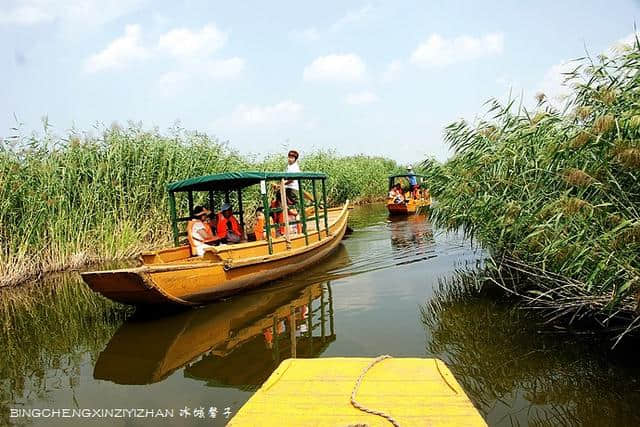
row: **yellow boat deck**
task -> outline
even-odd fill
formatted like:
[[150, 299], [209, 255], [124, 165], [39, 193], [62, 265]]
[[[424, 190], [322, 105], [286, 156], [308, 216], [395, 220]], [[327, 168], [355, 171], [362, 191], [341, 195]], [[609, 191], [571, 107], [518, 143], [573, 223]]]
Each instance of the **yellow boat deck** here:
[[286, 359], [262, 386], [239, 411], [228, 425], [233, 426], [345, 426], [352, 425], [385, 426], [393, 425], [387, 418], [360, 410], [351, 404], [351, 395], [358, 379], [362, 374], [362, 380], [355, 396], [356, 402], [369, 409], [387, 414], [400, 426], [422, 426], [429, 425], [452, 426], [485, 426], [485, 422], [444, 363], [437, 359], [405, 358], [390, 358], [382, 360], [366, 370], [374, 359], [368, 358], [323, 358], [319, 359]]

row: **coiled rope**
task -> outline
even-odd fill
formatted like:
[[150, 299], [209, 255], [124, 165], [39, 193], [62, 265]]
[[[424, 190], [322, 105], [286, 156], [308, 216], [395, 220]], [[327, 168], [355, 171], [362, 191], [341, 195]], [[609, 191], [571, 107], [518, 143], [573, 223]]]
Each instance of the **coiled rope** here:
[[376, 364], [386, 359], [393, 358], [389, 355], [381, 355], [376, 358], [365, 368], [357, 379], [351, 394], [351, 404], [356, 408], [364, 412], [375, 415], [380, 416], [388, 420], [394, 427], [399, 427], [399, 424], [389, 415], [383, 412], [367, 408], [356, 401], [355, 397], [362, 381], [366, 373]]

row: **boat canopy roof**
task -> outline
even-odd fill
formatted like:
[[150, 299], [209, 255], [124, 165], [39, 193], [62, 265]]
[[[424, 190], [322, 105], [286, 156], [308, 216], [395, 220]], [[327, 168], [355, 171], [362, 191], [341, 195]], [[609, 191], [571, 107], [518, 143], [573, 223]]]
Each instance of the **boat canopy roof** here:
[[197, 191], [234, 190], [257, 184], [262, 180], [269, 181], [284, 179], [287, 180], [310, 179], [319, 179], [323, 180], [327, 178], [326, 174], [318, 172], [300, 172], [296, 173], [274, 172], [247, 171], [245, 172], [231, 172], [201, 176], [171, 183], [167, 185], [168, 192]]

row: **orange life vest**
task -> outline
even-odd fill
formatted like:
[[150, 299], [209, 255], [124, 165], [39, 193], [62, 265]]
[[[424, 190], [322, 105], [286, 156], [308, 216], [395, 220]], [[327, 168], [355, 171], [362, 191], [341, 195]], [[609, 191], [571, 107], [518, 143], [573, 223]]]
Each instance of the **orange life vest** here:
[[229, 218], [225, 218], [223, 214], [219, 213], [217, 217], [216, 233], [219, 238], [225, 238], [227, 235], [227, 221], [231, 221], [231, 231], [237, 235], [242, 236], [242, 232], [239, 224], [235, 217], [232, 214]]
[[[256, 222], [254, 226], [254, 231], [256, 238], [256, 240], [265, 240], [266, 236], [265, 231], [265, 218], [264, 214], [260, 213], [257, 217]], [[272, 237], [275, 237], [275, 229], [271, 227], [271, 233]], [[273, 223], [273, 221], [270, 222]]]
[[[281, 212], [274, 212], [272, 213], [274, 221], [275, 224], [279, 224], [284, 223], [284, 218], [282, 210]], [[278, 200], [273, 200], [270, 205], [271, 209], [280, 208], [280, 204]], [[278, 228], [280, 235], [284, 235], [285, 230], [284, 225], [282, 225], [278, 227]]]

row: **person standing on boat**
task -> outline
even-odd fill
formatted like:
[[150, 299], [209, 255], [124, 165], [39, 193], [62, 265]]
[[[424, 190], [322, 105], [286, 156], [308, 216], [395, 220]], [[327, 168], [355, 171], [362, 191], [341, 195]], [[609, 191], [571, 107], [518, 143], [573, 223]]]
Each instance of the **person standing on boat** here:
[[[298, 198], [299, 186], [297, 180], [286, 180], [285, 184], [287, 203], [290, 205], [296, 205]], [[301, 172], [298, 162], [299, 154], [296, 150], [290, 150], [288, 153], [288, 162], [286, 170], [287, 173], [297, 173]]]
[[419, 186], [417, 182], [417, 178], [414, 173], [411, 165], [410, 164], [407, 168], [408, 179], [410, 187], [410, 191], [412, 192], [414, 200], [418, 198], [418, 190]]
[[233, 215], [233, 211], [231, 205], [227, 203], [224, 203], [221, 208], [221, 212], [217, 214], [216, 231], [217, 237], [229, 243], [237, 243], [242, 240], [243, 234], [239, 223]]
[[187, 227], [187, 238], [191, 247], [191, 251], [192, 255], [203, 256], [206, 248], [210, 247], [218, 241], [213, 234], [211, 227], [208, 223], [207, 218], [211, 212], [202, 206], [196, 206], [193, 211], [192, 215], [193, 219], [188, 222]]

